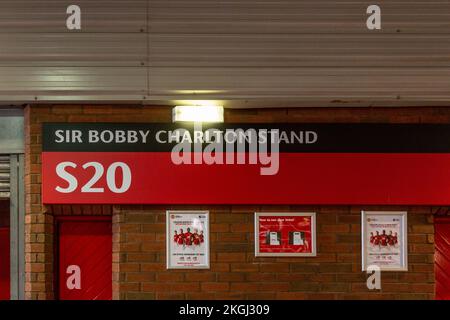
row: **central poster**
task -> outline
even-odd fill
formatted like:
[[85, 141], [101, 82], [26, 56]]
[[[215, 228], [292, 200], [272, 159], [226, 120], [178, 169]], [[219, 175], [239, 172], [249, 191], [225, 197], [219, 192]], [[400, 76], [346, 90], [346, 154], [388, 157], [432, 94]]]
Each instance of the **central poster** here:
[[315, 218], [315, 213], [255, 213], [255, 256], [316, 256], [316, 241]]

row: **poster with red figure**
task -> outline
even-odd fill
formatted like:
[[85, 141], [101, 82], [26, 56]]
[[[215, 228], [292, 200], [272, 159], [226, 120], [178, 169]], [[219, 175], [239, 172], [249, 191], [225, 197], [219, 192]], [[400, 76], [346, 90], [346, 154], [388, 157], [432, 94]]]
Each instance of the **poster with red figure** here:
[[255, 213], [255, 256], [316, 256], [316, 232], [315, 213]]
[[370, 266], [378, 266], [381, 271], [408, 271], [407, 254], [407, 212], [401, 211], [362, 211], [362, 271], [366, 271]]
[[167, 211], [166, 215], [167, 223], [167, 231], [166, 237], [167, 243], [167, 269], [208, 269], [210, 264], [209, 253], [209, 211]]

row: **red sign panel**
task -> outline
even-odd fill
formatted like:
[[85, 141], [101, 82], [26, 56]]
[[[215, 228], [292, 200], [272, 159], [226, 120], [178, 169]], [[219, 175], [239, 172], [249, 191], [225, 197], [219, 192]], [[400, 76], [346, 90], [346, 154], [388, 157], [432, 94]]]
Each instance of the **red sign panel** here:
[[[240, 125], [247, 133], [254, 129], [256, 146], [251, 146], [251, 135], [239, 136], [239, 125], [227, 125], [216, 130], [218, 139], [226, 142], [227, 137], [243, 137], [245, 151], [233, 152], [227, 147], [240, 147], [229, 142], [222, 150], [211, 142], [211, 135], [205, 127], [202, 131], [188, 130], [182, 133], [172, 124], [47, 124], [44, 128], [44, 151], [42, 155], [43, 202], [50, 204], [78, 203], [139, 204], [268, 204], [443, 205], [450, 205], [450, 125], [409, 125], [281, 124], [263, 129], [268, 124]], [[274, 140], [266, 135], [274, 131], [279, 132], [279, 145], [268, 144], [270, 152], [260, 152], [266, 147], [263, 142]], [[182, 153], [177, 145], [183, 145]], [[227, 134], [232, 128], [235, 133]]]
[[63, 300], [112, 300], [112, 226], [111, 221], [103, 221], [96, 218], [77, 220], [72, 220], [73, 218], [69, 218], [70, 220], [63, 220], [58, 223], [59, 239], [59, 298]]
[[[221, 166], [199, 165], [176, 165], [172, 163], [169, 153], [58, 153], [51, 152], [42, 154], [43, 170], [43, 203], [90, 203], [135, 204], [145, 203], [156, 204], [336, 204], [375, 204], [412, 205], [416, 204], [443, 205], [450, 205], [450, 154], [296, 154], [292, 153], [280, 155], [280, 170], [277, 175], [263, 176], [259, 174], [259, 167], [252, 165], [225, 165]], [[130, 169], [131, 181], [125, 192], [116, 192], [111, 189], [124, 186], [120, 167], [111, 188], [105, 175], [101, 175], [94, 185], [90, 187], [94, 192], [85, 187], [97, 175], [94, 167], [82, 168], [85, 164], [96, 161], [106, 171], [113, 163], [122, 162]], [[77, 181], [77, 187], [71, 191], [60, 192], [57, 188], [65, 189], [69, 188], [69, 183], [57, 174], [56, 168], [63, 162], [70, 162], [75, 165], [66, 169]]]

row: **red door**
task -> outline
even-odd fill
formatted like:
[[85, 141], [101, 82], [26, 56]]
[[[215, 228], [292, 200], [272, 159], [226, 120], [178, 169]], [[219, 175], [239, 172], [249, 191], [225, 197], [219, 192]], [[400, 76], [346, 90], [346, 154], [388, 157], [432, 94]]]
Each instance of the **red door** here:
[[10, 300], [10, 236], [9, 227], [1, 227], [0, 230], [0, 300]]
[[436, 299], [441, 300], [450, 300], [450, 217], [440, 217], [435, 219], [435, 267], [436, 289]]
[[64, 300], [112, 300], [112, 227], [111, 220], [95, 218], [88, 219], [82, 218], [75, 220], [72, 218], [65, 218], [58, 220], [59, 241], [59, 299]]

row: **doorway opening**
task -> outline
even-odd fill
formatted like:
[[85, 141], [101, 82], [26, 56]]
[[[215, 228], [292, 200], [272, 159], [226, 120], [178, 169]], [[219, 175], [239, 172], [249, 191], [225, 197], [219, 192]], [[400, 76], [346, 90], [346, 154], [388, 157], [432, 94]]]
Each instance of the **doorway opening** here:
[[9, 208], [10, 206], [9, 199], [0, 199], [0, 300], [10, 300], [10, 219]]
[[25, 224], [24, 168], [24, 122], [22, 109], [2, 109], [0, 106], [0, 300], [16, 300], [25, 298]]
[[450, 217], [435, 217], [435, 262], [436, 300], [450, 300]]
[[58, 285], [58, 299], [63, 300], [112, 300], [112, 217], [58, 217], [56, 221], [57, 239], [57, 260], [58, 265], [55, 269], [58, 273], [57, 279]]

